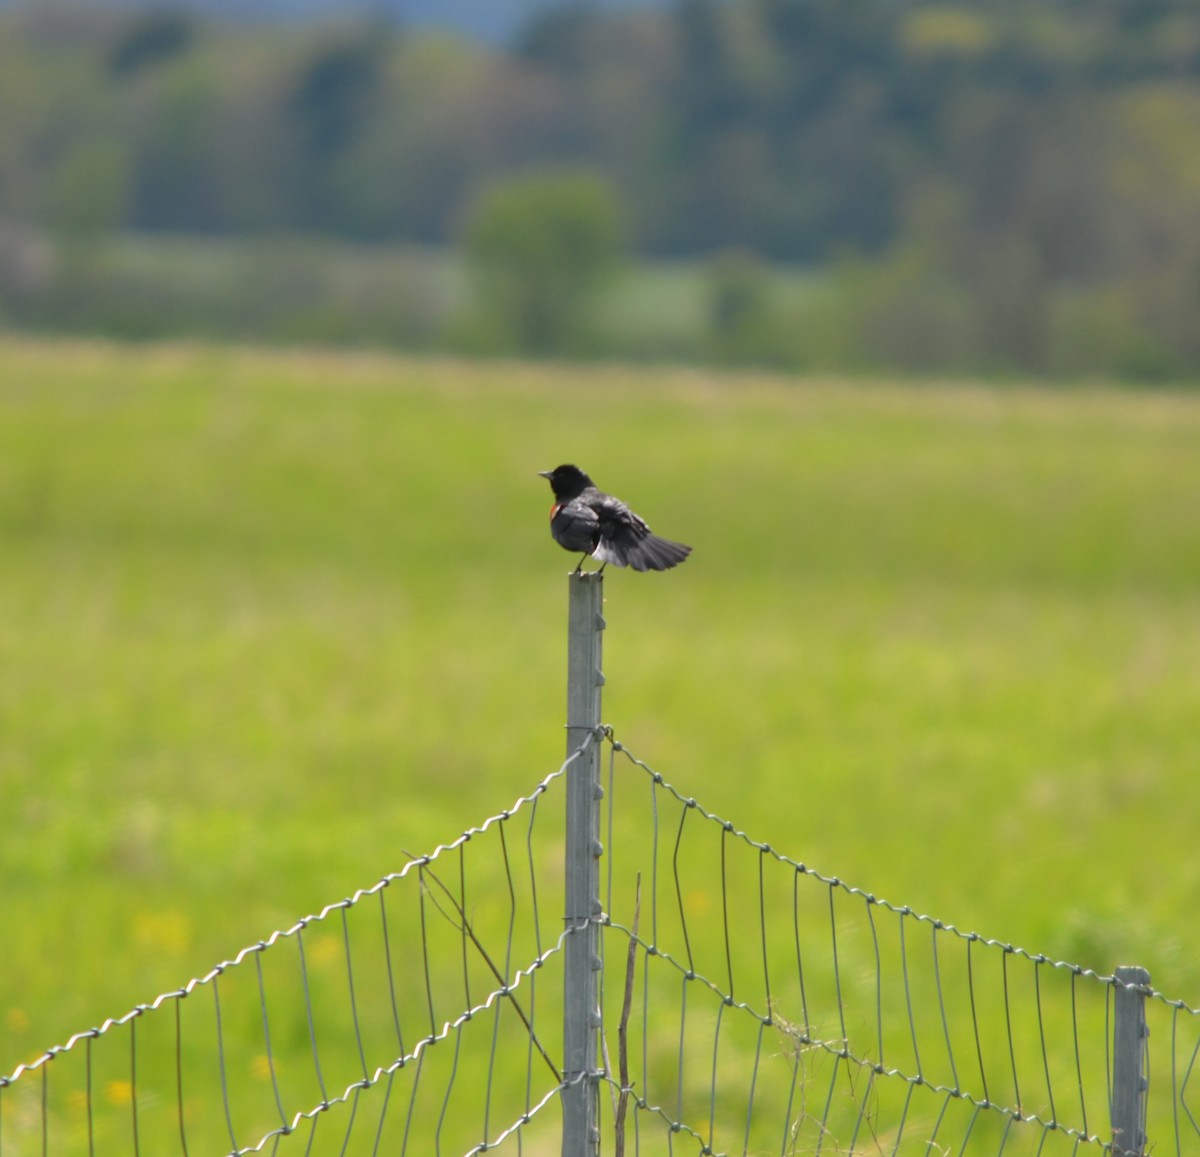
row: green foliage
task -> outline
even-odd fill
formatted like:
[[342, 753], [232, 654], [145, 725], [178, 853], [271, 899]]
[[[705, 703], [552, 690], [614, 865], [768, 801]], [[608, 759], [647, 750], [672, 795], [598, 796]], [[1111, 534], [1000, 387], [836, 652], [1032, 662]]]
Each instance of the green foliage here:
[[716, 361], [735, 364], [793, 365], [799, 352], [798, 344], [789, 331], [775, 299], [775, 287], [766, 265], [754, 255], [743, 252], [725, 253], [712, 264], [708, 281], [708, 331], [711, 336], [711, 354]]
[[109, 233], [119, 224], [125, 215], [128, 196], [129, 170], [124, 150], [117, 141], [97, 141], [81, 144], [62, 155], [52, 175], [47, 207], [52, 225], [57, 231], [71, 238], [94, 237]]
[[[170, 12], [132, 17], [88, 9], [21, 7], [0, 10], [0, 220], [89, 243], [114, 229], [206, 237], [295, 233], [398, 246], [447, 246], [513, 173], [561, 171], [566, 163], [594, 176], [619, 208], [622, 235], [640, 259], [704, 263], [720, 252], [757, 252], [781, 282], [797, 268], [825, 271], [829, 293], [790, 303], [784, 293], [737, 334], [708, 326], [702, 283], [691, 290], [699, 322], [614, 333], [607, 322], [620, 312], [548, 252], [534, 258], [524, 222], [484, 244], [479, 308], [420, 328], [319, 320], [346, 310], [323, 299], [325, 278], [317, 274], [308, 307], [255, 329], [250, 320], [290, 306], [228, 309], [246, 319], [241, 331], [272, 338], [282, 330], [394, 341], [413, 328], [455, 350], [700, 358], [779, 365], [889, 365], [911, 370], [1191, 378], [1200, 366], [1200, 90], [1193, 65], [1200, 9], [1188, 0], [1133, 6], [1118, 0], [930, 0], [901, 6], [886, 0], [690, 0], [661, 11], [633, 14], [575, 7], [534, 20], [511, 52], [355, 20], [314, 28], [203, 23]], [[113, 309], [97, 268], [33, 301], [19, 283], [0, 283], [6, 316], [48, 326], [106, 328]], [[204, 307], [192, 318], [175, 283], [147, 286], [121, 328], [145, 333], [216, 332]], [[502, 276], [493, 257], [505, 246], [526, 249], [521, 284], [547, 286], [541, 296], [512, 288], [515, 252]]]
[[53, 328], [140, 339], [174, 335], [280, 342], [314, 342], [423, 348], [441, 341], [450, 313], [465, 295], [461, 267], [449, 255], [411, 249], [384, 252], [326, 242], [257, 240], [224, 242], [152, 237], [94, 239], [90, 245], [51, 248], [15, 231], [7, 238], [0, 234], [0, 303], [11, 308], [14, 322], [26, 328]]
[[[445, 241], [453, 235], [464, 208], [501, 174], [570, 157], [604, 173], [627, 207], [633, 236], [647, 251], [697, 254], [744, 246], [778, 261], [823, 260], [845, 249], [877, 254], [902, 230], [913, 186], [934, 170], [959, 180], [973, 140], [961, 130], [980, 100], [1037, 110], [1035, 121], [1013, 126], [1005, 148], [995, 135], [977, 134], [976, 152], [993, 149], [996, 166], [1031, 142], [1039, 163], [1053, 165], [1055, 155], [1035, 147], [1040, 120], [1064, 143], [1058, 172], [1067, 172], [1074, 140], [1096, 138], [1113, 157], [1122, 148], [1120, 118], [1092, 116], [1084, 134], [1062, 132], [1058, 115], [1122, 92], [1140, 100], [1166, 86], [1178, 156], [1188, 156], [1186, 103], [1196, 92], [1183, 65], [1198, 28], [1194, 5], [1153, 4], [1133, 23], [1121, 4], [982, 0], [897, 6], [882, 0], [850, 5], [806, 0], [694, 1], [657, 14], [554, 13], [533, 23], [511, 55], [405, 34], [369, 20], [297, 34], [277, 27], [202, 26], [172, 12], [137, 17], [6, 12], [0, 104], [0, 164], [31, 183], [44, 188], [59, 150], [99, 131], [154, 153], [176, 134], [148, 113], [168, 97], [182, 72], [195, 69], [225, 98], [207, 132], [186, 146], [202, 155], [219, 194], [215, 222], [183, 202], [170, 222], [136, 214], [131, 224], [180, 230], [245, 228], [246, 206], [269, 193], [281, 203], [276, 221], [328, 232]], [[346, 210], [357, 195], [335, 181], [336, 196], [313, 204], [309, 191], [353, 153], [357, 178], [377, 183], [384, 201], [365, 216]], [[1100, 190], [1081, 168], [1073, 187], [1081, 203]]]
[[582, 347], [593, 299], [619, 266], [622, 242], [619, 209], [611, 189], [601, 178], [586, 172], [550, 172], [517, 178], [488, 190], [470, 215], [465, 232], [466, 255], [476, 275], [482, 309], [517, 351], [538, 355], [571, 352]]

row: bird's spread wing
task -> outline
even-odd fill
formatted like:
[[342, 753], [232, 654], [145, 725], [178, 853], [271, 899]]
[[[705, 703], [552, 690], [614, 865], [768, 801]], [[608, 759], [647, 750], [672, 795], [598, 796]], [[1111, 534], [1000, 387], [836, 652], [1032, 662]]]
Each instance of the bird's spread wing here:
[[627, 566], [636, 553], [636, 548], [650, 533], [648, 525], [624, 503], [610, 495], [602, 494], [589, 501], [588, 505], [598, 519], [599, 541], [592, 555], [602, 561], [621, 566]]

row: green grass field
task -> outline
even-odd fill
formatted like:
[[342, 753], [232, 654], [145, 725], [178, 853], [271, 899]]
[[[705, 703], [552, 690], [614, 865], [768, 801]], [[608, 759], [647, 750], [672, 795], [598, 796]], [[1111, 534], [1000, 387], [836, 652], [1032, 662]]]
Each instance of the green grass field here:
[[1194, 854], [1200, 757], [1200, 397], [1182, 393], [788, 379], [668, 370], [588, 369], [187, 346], [135, 347], [5, 340], [0, 353], [0, 1074], [108, 1015], [118, 1015], [358, 887], [508, 805], [562, 760], [567, 558], [547, 535], [548, 487], [534, 472], [572, 459], [695, 553], [683, 568], [665, 576], [606, 573], [605, 714], [622, 740], [691, 796], [797, 860], [965, 928], [1102, 971], [1138, 962], [1169, 995], [1200, 1001], [1199, 861]]

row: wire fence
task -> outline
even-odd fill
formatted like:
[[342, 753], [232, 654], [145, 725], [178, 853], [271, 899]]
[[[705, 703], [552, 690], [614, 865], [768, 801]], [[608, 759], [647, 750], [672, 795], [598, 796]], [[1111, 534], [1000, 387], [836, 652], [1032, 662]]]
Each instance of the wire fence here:
[[0, 1079], [0, 1156], [33, 1154], [408, 1153], [462, 1153], [492, 1148], [549, 1117], [562, 1080], [553, 1058], [561, 1022], [561, 981], [546, 980], [562, 953], [561, 886], [562, 807], [549, 814], [545, 798], [560, 789], [570, 759], [512, 806], [372, 885], [260, 941], [180, 988], [72, 1037]]
[[[639, 911], [625, 840], [612, 837], [606, 906], [606, 987], [617, 983], [633, 993], [618, 1068], [607, 1065], [605, 1080], [629, 1089], [644, 1131], [685, 1133], [701, 1153], [918, 1153], [1045, 1154], [1142, 1150], [1141, 1138], [1112, 1136], [1116, 1004], [1125, 991], [1144, 999], [1146, 1032], [1140, 1043], [1141, 1071], [1150, 1076], [1138, 1113], [1155, 1152], [1195, 1153], [1200, 1140], [1196, 1114], [1200, 1025], [1196, 1009], [1152, 989], [959, 929], [826, 875], [747, 835], [685, 795], [614, 740], [608, 774], [608, 822], [619, 826], [638, 810], [650, 816], [651, 845], [640, 855], [643, 893], [637, 925], [621, 914]], [[621, 758], [643, 775], [619, 775], [612, 764]], [[620, 1017], [605, 1000], [606, 1029]]]
[[[0, 1078], [0, 1156], [211, 1157], [221, 1154], [552, 1154], [897, 1154], [1063, 1155], [1200, 1152], [1200, 1014], [1154, 989], [1140, 968], [1110, 976], [975, 934], [877, 897], [754, 839], [674, 786], [603, 728], [568, 716], [572, 749], [564, 763], [509, 807], [375, 883], [260, 941], [180, 988], [71, 1037]], [[599, 713], [599, 612], [578, 618], [594, 636], [577, 669], [595, 676], [578, 702]], [[582, 857], [594, 903], [572, 912], [571, 857]], [[599, 577], [583, 575], [584, 585], [600, 607]]]
[[[880, 899], [758, 842], [677, 789], [604, 730], [507, 809], [376, 883], [259, 942], [181, 988], [71, 1038], [0, 1079], [0, 1154], [395, 1154], [556, 1153], [561, 1139], [563, 944], [582, 929], [561, 926], [562, 792], [572, 762], [601, 743], [607, 750], [603, 820], [600, 1098], [602, 1151], [642, 1154], [875, 1153], [1067, 1154], [1111, 1151], [1114, 1009], [1119, 980], [971, 933]], [[1200, 1025], [1195, 1009], [1141, 984], [1150, 1031], [1142, 1047], [1150, 1079], [1144, 1118], [1154, 1152], [1188, 1153], [1200, 1144], [1195, 1108]]]

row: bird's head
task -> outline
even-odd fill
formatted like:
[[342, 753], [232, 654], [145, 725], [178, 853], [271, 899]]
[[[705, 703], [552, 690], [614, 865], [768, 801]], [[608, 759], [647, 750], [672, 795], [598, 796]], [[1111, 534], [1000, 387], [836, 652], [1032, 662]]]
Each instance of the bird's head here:
[[562, 464], [549, 471], [540, 471], [539, 475], [549, 480], [556, 498], [560, 500], [567, 500], [577, 496], [593, 484], [589, 476], [573, 464]]

